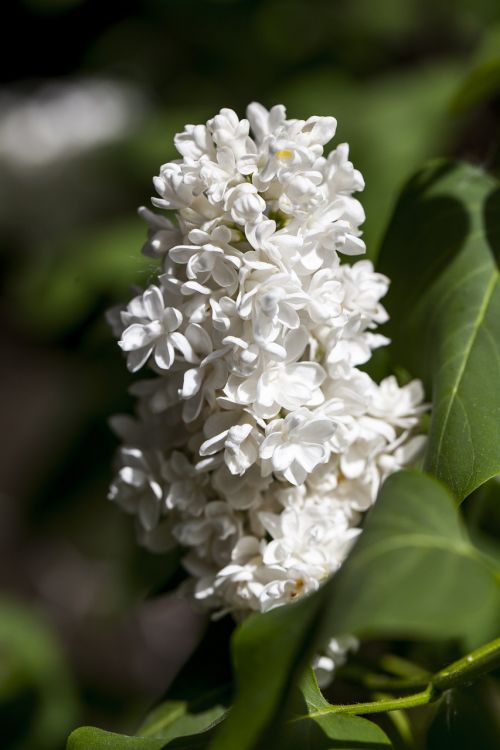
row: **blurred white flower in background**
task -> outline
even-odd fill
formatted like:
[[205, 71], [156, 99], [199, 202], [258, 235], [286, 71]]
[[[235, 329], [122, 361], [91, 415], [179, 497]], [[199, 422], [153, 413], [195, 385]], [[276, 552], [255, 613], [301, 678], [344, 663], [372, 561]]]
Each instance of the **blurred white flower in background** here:
[[[266, 611], [317, 589], [342, 563], [360, 532], [361, 515], [374, 503], [383, 479], [417, 457], [425, 441], [418, 431], [424, 393], [418, 380], [401, 387], [393, 376], [378, 384], [357, 366], [367, 363], [374, 349], [389, 343], [375, 328], [388, 319], [381, 301], [390, 283], [369, 261], [352, 258], [365, 252], [360, 227], [365, 215], [354, 193], [364, 188], [363, 178], [348, 159], [348, 146], [342, 143], [325, 157], [323, 147], [335, 134], [336, 122], [333, 117], [311, 117], [307, 120], [286, 119], [285, 107], [278, 105], [269, 110], [253, 102], [243, 120], [227, 108], [203, 125], [189, 125], [174, 139], [181, 158], [163, 165], [153, 183], [159, 195], [153, 205], [176, 213], [173, 221], [141, 208], [149, 229], [144, 252], [159, 262], [154, 283], [113, 318], [113, 328], [132, 371], [145, 370], [150, 375], [131, 389], [138, 398], [138, 419], [134, 429], [126, 431], [110, 498], [136, 517], [140, 542], [158, 552], [179, 543], [186, 550], [184, 564], [191, 577], [187, 588], [198, 602], [219, 616], [229, 611], [240, 618], [250, 611]], [[340, 661], [353, 640], [332, 642], [318, 664], [323, 670]]]
[[0, 159], [18, 167], [29, 168], [43, 167], [61, 159], [80, 155], [89, 150], [124, 136], [136, 122], [143, 103], [140, 95], [133, 86], [116, 81], [96, 78], [75, 80], [68, 82], [53, 82], [41, 84], [32, 94], [21, 93], [10, 90], [0, 90]]

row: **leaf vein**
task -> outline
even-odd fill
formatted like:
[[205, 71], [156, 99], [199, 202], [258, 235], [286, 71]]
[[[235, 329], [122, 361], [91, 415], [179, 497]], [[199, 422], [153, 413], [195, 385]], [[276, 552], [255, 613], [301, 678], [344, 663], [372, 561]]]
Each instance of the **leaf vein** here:
[[463, 359], [458, 371], [449, 396], [444, 417], [441, 423], [439, 438], [436, 451], [436, 466], [439, 466], [441, 459], [441, 453], [444, 437], [449, 419], [450, 417], [454, 399], [458, 391], [468, 363], [479, 330], [484, 319], [498, 279], [498, 271], [495, 270], [485, 291], [483, 300], [472, 328], [472, 334], [469, 339], [463, 352]]

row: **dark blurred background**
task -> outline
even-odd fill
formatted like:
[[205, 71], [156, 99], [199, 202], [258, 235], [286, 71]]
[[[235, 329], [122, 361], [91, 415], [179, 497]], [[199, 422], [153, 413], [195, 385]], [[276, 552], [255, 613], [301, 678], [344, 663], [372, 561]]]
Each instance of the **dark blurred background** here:
[[19, 0], [3, 10], [4, 41], [0, 49], [0, 223], [2, 279], [0, 314], [2, 325], [0, 495], [0, 747], [45, 750], [62, 749], [67, 732], [83, 722], [132, 731], [148, 706], [162, 693], [201, 633], [204, 622], [175, 596], [151, 597], [166, 581], [175, 561], [142, 553], [134, 544], [132, 522], [105, 500], [116, 443], [106, 424], [109, 415], [131, 408], [126, 394], [129, 377], [103, 318], [106, 308], [128, 297], [131, 284], [147, 284], [155, 268], [139, 253], [145, 231], [135, 207], [148, 203], [158, 166], [173, 157], [172, 136], [187, 122], [204, 121], [225, 105], [243, 114], [249, 100], [285, 104], [293, 117], [332, 113], [339, 121], [337, 142], [349, 141], [353, 160], [365, 177], [366, 240], [373, 259], [397, 192], [408, 175], [426, 159], [446, 155], [464, 157], [499, 171], [500, 5], [497, 0], [178, 0], [108, 3], [97, 0]]

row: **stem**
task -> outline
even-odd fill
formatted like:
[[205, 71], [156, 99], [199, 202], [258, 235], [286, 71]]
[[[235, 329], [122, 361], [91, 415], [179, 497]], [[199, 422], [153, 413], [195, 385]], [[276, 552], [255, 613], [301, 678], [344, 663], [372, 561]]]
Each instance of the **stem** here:
[[443, 669], [431, 678], [432, 683], [440, 692], [457, 686], [469, 683], [482, 676], [488, 672], [500, 666], [500, 638], [499, 638], [473, 651], [469, 654], [448, 666]]
[[[412, 728], [408, 715], [404, 710], [394, 710], [387, 713], [388, 720], [392, 723], [401, 741], [401, 748], [407, 748], [414, 747], [414, 740]], [[390, 696], [378, 693], [375, 697], [379, 700], [383, 698], [389, 698]]]
[[[413, 708], [429, 704], [439, 698], [443, 692], [454, 687], [470, 683], [490, 671], [500, 666], [500, 637], [479, 648], [457, 661], [446, 667], [434, 675], [427, 678], [427, 687], [422, 691], [406, 696], [395, 698], [384, 698], [374, 701], [343, 705], [330, 705], [310, 713], [306, 716], [297, 717], [294, 721], [319, 718], [332, 714], [351, 714], [356, 715], [395, 711]], [[393, 686], [398, 682], [401, 689], [403, 681], [408, 687], [411, 680], [415, 687], [422, 677], [416, 677], [403, 680], [386, 680]], [[380, 684], [384, 678], [376, 674], [367, 677], [376, 678]]]
[[426, 689], [420, 692], [405, 697], [384, 699], [369, 702], [343, 705], [332, 705], [313, 712], [298, 719], [305, 718], [313, 719], [332, 714], [364, 714], [385, 712], [404, 709], [410, 709], [419, 706], [426, 705], [437, 699], [440, 695], [431, 684]]

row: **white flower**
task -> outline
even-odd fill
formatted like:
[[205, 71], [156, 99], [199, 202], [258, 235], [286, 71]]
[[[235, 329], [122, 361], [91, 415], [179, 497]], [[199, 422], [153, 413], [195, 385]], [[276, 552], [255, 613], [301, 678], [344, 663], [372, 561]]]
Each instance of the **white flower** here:
[[277, 130], [286, 122], [286, 108], [282, 105], [275, 105], [268, 111], [260, 103], [252, 102], [247, 108], [247, 116], [251, 126], [256, 142], [260, 145], [265, 137]]
[[229, 561], [232, 547], [240, 534], [241, 522], [231, 507], [223, 501], [208, 501], [205, 507], [202, 517], [189, 519], [175, 526], [173, 532], [179, 543], [187, 547], [192, 547], [196, 549], [196, 554], [200, 557], [215, 562], [220, 568]]
[[274, 418], [281, 408], [293, 410], [305, 405], [310, 406], [316, 406], [323, 402], [323, 395], [320, 388], [321, 384], [325, 378], [325, 373], [322, 367], [315, 362], [305, 362], [263, 363], [261, 369], [244, 380], [231, 375], [223, 392], [235, 403], [251, 406], [257, 418]]
[[152, 201], [156, 207], [170, 209], [177, 209], [188, 206], [194, 197], [193, 185], [186, 181], [183, 172], [181, 165], [176, 163], [169, 163], [162, 168], [161, 175], [153, 179], [155, 188], [161, 197], [161, 199], [153, 198]]
[[220, 351], [205, 357], [198, 367], [187, 370], [184, 374], [182, 387], [178, 391], [180, 398], [185, 400], [183, 407], [183, 418], [186, 423], [190, 423], [197, 419], [205, 402], [213, 406], [216, 399], [215, 395], [226, 383], [228, 374], [227, 365]]
[[254, 463], [244, 472], [240, 474], [233, 472], [226, 463], [222, 463], [212, 474], [212, 483], [214, 490], [218, 493], [236, 510], [248, 510], [252, 514], [249, 518], [249, 525], [253, 528], [256, 524], [261, 531], [261, 525], [256, 515], [264, 506], [273, 507], [264, 494], [274, 480], [269, 476], [263, 478], [259, 464]]
[[162, 513], [165, 491], [163, 479], [161, 475], [161, 455], [150, 453], [138, 448], [122, 448], [120, 454], [121, 467], [110, 489], [109, 498], [120, 505], [126, 512], [136, 514], [142, 526], [148, 531], [153, 530], [158, 523]]
[[337, 270], [330, 268], [324, 268], [319, 270], [311, 276], [307, 290], [308, 296], [307, 308], [312, 321], [316, 323], [322, 323], [331, 322], [341, 315], [345, 291], [343, 285], [337, 275]]
[[301, 261], [299, 251], [303, 244], [302, 238], [287, 231], [278, 228], [275, 220], [263, 218], [260, 222], [247, 225], [245, 231], [246, 237], [251, 246], [260, 253], [260, 260], [275, 265], [281, 270], [286, 271], [294, 269], [294, 264]]
[[259, 194], [255, 186], [246, 182], [229, 189], [227, 193], [224, 206], [226, 211], [229, 211], [233, 220], [240, 225], [253, 224], [261, 220], [266, 207], [266, 202]]
[[345, 548], [350, 546], [359, 533], [359, 529], [352, 528], [347, 517], [339, 508], [331, 513], [326, 519], [322, 507], [314, 503], [306, 503], [301, 509], [287, 508], [279, 516], [272, 514], [260, 514], [263, 524], [273, 538], [264, 551], [263, 560], [270, 565], [277, 564], [287, 568], [305, 563], [321, 577], [326, 577], [344, 558]]
[[366, 324], [376, 323], [381, 324], [387, 321], [388, 315], [379, 300], [388, 292], [389, 280], [384, 275], [374, 272], [372, 261], [364, 260], [356, 263], [351, 266], [343, 265], [341, 269], [344, 287], [344, 306], [350, 310], [361, 315]]
[[373, 389], [371, 402], [369, 408], [369, 414], [381, 418], [396, 426], [406, 429], [413, 427], [418, 423], [418, 416], [428, 408], [423, 402], [424, 394], [422, 383], [415, 380], [402, 387], [399, 386], [394, 376], [389, 376]]
[[207, 438], [200, 447], [199, 452], [201, 456], [210, 456], [224, 449], [224, 461], [232, 474], [242, 475], [255, 463], [259, 454], [259, 445], [263, 437], [257, 428], [255, 420], [246, 413], [241, 414], [233, 411], [227, 412], [217, 412], [209, 416], [204, 425], [204, 433]]
[[[274, 343], [280, 334], [290, 329], [295, 330], [302, 324], [298, 311], [307, 305], [308, 298], [301, 286], [299, 279], [294, 275], [287, 273], [271, 273], [268, 268], [264, 270], [255, 270], [244, 279], [244, 292], [238, 302], [238, 313], [244, 319], [251, 319], [255, 341], [264, 348], [270, 343]], [[275, 347], [270, 347], [269, 352], [276, 351]], [[285, 349], [282, 358], [286, 357]]]
[[172, 247], [179, 243], [181, 237], [179, 229], [167, 218], [157, 214], [142, 206], [138, 211], [139, 215], [148, 223], [148, 240], [143, 246], [142, 250], [143, 254], [157, 258], [162, 258], [168, 251]]
[[210, 491], [208, 477], [199, 473], [182, 452], [173, 451], [163, 470], [163, 474], [168, 481], [168, 485], [164, 500], [166, 510], [177, 509], [191, 515], [198, 516], [203, 512], [206, 505], [207, 495]]
[[196, 162], [203, 157], [208, 156], [213, 158], [215, 155], [215, 151], [208, 127], [204, 125], [195, 125], [187, 124], [183, 132], [178, 134], [174, 138], [174, 143], [177, 150], [185, 159], [187, 163]]
[[317, 415], [305, 408], [301, 408], [289, 414], [285, 419], [278, 419], [271, 422], [266, 431], [266, 436], [260, 447], [260, 457], [268, 462], [264, 471], [273, 471], [283, 475], [286, 480], [295, 485], [301, 485], [305, 480], [307, 475], [319, 464], [327, 461], [330, 453], [328, 443], [335, 430], [335, 425], [332, 420], [320, 414]]
[[[229, 612], [239, 619], [251, 611], [267, 611], [315, 590], [340, 567], [359, 534], [362, 515], [375, 501], [381, 484], [388, 475], [419, 458], [426, 440], [417, 430], [424, 406], [420, 381], [401, 386], [392, 375], [378, 384], [358, 367], [368, 362], [374, 349], [389, 342], [376, 328], [388, 319], [381, 301], [390, 281], [375, 271], [371, 261], [346, 262], [366, 249], [360, 234], [365, 212], [354, 194], [364, 188], [363, 178], [349, 160], [348, 144], [340, 144], [325, 157], [323, 148], [336, 132], [334, 117], [288, 118], [282, 104], [268, 110], [253, 102], [242, 120], [232, 109], [223, 109], [204, 124], [190, 124], [174, 139], [180, 158], [162, 165], [154, 183], [158, 195], [152, 205], [176, 213], [172, 217], [140, 209], [149, 231], [143, 251], [159, 264], [154, 283], [109, 318], [131, 372], [144, 367], [149, 375], [130, 388], [137, 401], [137, 419], [119, 417], [112, 421], [123, 443], [109, 497], [136, 518], [138, 542], [159, 553], [175, 543], [184, 549], [183, 564], [191, 579], [183, 590], [216, 616]], [[333, 640], [316, 662], [319, 672], [331, 674], [353, 643]]]
[[359, 647], [359, 641], [355, 636], [349, 635], [346, 635], [335, 638], [331, 638], [324, 649], [323, 652], [316, 656], [312, 665], [315, 672], [318, 683], [321, 688], [327, 687], [331, 683], [335, 671], [344, 664], [347, 660], [349, 652], [357, 651]]
[[236, 289], [238, 277], [237, 271], [241, 264], [241, 254], [234, 248], [229, 245], [232, 236], [230, 230], [226, 227], [221, 226], [216, 228], [210, 233], [197, 229], [192, 230], [189, 234], [190, 245], [179, 245], [171, 249], [169, 253], [171, 259], [175, 262], [181, 264], [186, 264], [186, 275], [189, 280], [195, 280], [200, 284], [205, 284], [212, 279], [215, 284], [231, 293]]
[[248, 120], [244, 119], [240, 121], [236, 113], [232, 110], [228, 108], [223, 108], [218, 115], [208, 121], [207, 125], [211, 130], [214, 143], [220, 148], [226, 147], [231, 149], [236, 156], [244, 154], [252, 144], [249, 138], [249, 124]]
[[118, 345], [128, 354], [127, 361], [129, 369], [134, 372], [141, 368], [153, 353], [155, 364], [161, 369], [169, 369], [174, 361], [176, 348], [188, 362], [194, 362], [196, 358], [187, 338], [177, 330], [181, 324], [183, 319], [181, 312], [175, 308], [165, 306], [162, 291], [156, 286], [150, 286], [143, 295], [132, 300], [126, 311], [122, 313], [122, 321], [126, 326]]

